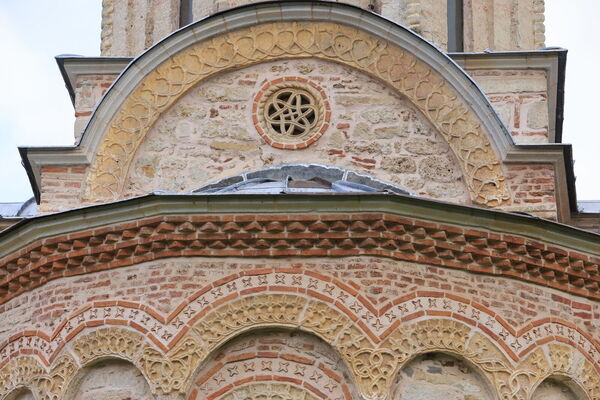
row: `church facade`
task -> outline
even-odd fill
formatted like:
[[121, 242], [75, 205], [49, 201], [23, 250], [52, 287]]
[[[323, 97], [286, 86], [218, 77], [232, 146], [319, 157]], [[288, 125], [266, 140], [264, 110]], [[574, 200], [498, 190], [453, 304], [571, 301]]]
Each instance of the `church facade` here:
[[544, 0], [354, 0], [351, 4], [311, 1], [235, 2], [227, 0], [103, 0], [101, 57], [59, 56], [57, 61], [75, 110], [75, 146], [19, 148], [35, 197], [27, 202], [0, 205], [0, 399], [373, 400], [445, 399], [450, 400], [600, 400], [600, 206], [576, 202], [571, 147], [561, 143], [566, 50], [544, 47]]

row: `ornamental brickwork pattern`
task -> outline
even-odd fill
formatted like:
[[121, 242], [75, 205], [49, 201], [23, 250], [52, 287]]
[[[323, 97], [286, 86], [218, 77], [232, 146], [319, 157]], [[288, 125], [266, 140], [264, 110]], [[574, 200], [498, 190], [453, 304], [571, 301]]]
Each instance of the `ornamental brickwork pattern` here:
[[599, 258], [522, 237], [433, 223], [386, 214], [327, 214], [323, 215], [268, 215], [176, 216], [156, 217], [90, 231], [79, 232], [35, 242], [18, 252], [0, 260], [0, 302], [4, 302], [26, 291], [63, 276], [70, 276], [125, 266], [161, 258], [195, 256], [228, 257], [332, 257], [366, 255], [378, 256], [493, 275], [510, 277], [595, 299], [600, 298]]
[[[544, 291], [555, 284], [561, 291], [596, 299], [597, 262], [595, 258], [521, 237], [431, 223], [384, 214], [324, 215], [264, 215], [176, 216], [160, 217], [42, 240], [27, 247], [16, 257], [6, 259], [4, 304], [18, 300], [20, 296], [46, 282], [84, 274], [91, 275], [156, 259], [186, 257], [289, 257], [289, 267], [241, 269], [229, 275], [213, 278], [166, 313], [134, 300], [107, 299], [90, 301], [63, 316], [53, 329], [27, 329], [12, 333], [0, 346], [0, 393], [4, 395], [26, 386], [41, 399], [67, 398], [86, 369], [100, 360], [115, 358], [130, 362], [142, 372], [156, 398], [237, 398], [268, 389], [310, 398], [325, 398], [334, 392], [339, 399], [389, 399], [400, 370], [418, 356], [442, 351], [467, 360], [502, 399], [529, 399], [536, 387], [549, 376], [567, 376], [593, 399], [600, 397], [600, 343], [587, 331], [564, 319], [544, 317], [516, 327], [491, 308], [448, 290], [419, 290], [378, 302], [368, 298], [355, 281], [342, 280], [310, 268], [302, 268], [293, 261], [311, 256], [332, 257], [368, 255], [519, 279]], [[252, 335], [267, 342], [272, 331], [303, 332], [318, 341], [339, 372], [317, 382], [296, 374], [296, 370], [316, 376], [333, 369], [304, 357], [289, 359], [288, 340], [280, 345], [281, 351], [252, 354], [249, 348]], [[254, 365], [278, 370], [237, 378], [245, 365], [235, 363], [256, 358]], [[241, 358], [224, 365], [220, 355], [241, 352]]]

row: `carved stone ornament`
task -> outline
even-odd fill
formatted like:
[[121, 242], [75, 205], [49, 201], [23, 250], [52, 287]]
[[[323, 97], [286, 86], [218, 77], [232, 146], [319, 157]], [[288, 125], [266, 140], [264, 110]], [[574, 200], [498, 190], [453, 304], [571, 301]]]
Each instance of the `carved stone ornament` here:
[[306, 79], [297, 77], [278, 78], [265, 84], [254, 98], [253, 113], [253, 121], [258, 132], [265, 141], [273, 147], [285, 149], [299, 149], [307, 147], [319, 139], [329, 126], [330, 114], [330, 105], [322, 88]]
[[381, 80], [414, 104], [431, 122], [444, 138], [458, 159], [473, 202], [488, 206], [496, 206], [507, 203], [510, 199], [501, 165], [478, 118], [461, 96], [443, 77], [408, 51], [359, 29], [332, 23], [303, 22], [299, 23], [268, 23], [229, 32], [195, 44], [170, 57], [154, 70], [150, 72], [126, 99], [114, 116], [101, 143], [88, 175], [84, 201], [93, 203], [111, 201], [121, 198], [133, 158], [148, 131], [161, 115], [192, 87], [226, 69], [241, 68], [255, 64], [280, 59], [315, 57], [343, 64], [361, 71]]
[[[331, 279], [322, 281], [314, 274], [300, 279], [292, 274], [279, 271], [272, 274], [241, 276], [253, 290], [240, 298], [225, 294], [226, 287], [241, 287], [246, 283], [224, 279], [186, 301], [187, 307], [181, 307], [166, 319], [154, 311], [147, 315], [123, 311], [118, 313], [131, 322], [129, 328], [121, 319], [103, 319], [109, 309], [115, 308], [105, 303], [94, 304], [72, 317], [82, 321], [74, 336], [66, 336], [60, 329], [53, 336], [64, 345], [58, 348], [37, 337], [23, 337], [1, 350], [5, 355], [7, 347], [15, 355], [0, 363], [0, 399], [23, 387], [27, 387], [40, 399], [63, 399], [75, 377], [84, 367], [97, 358], [126, 359], [139, 368], [148, 381], [153, 393], [161, 398], [187, 398], [192, 383], [209, 357], [238, 335], [267, 328], [300, 330], [319, 338], [340, 356], [351, 373], [346, 382], [367, 400], [391, 400], [390, 393], [394, 392], [394, 378], [404, 366], [419, 355], [432, 352], [450, 353], [471, 363], [495, 390], [500, 400], [527, 400], [540, 382], [550, 376], [567, 376], [592, 399], [600, 399], [600, 380], [597, 345], [575, 331], [552, 320], [528, 325], [519, 331], [514, 330], [502, 318], [467, 300], [453, 299], [430, 292], [424, 297], [414, 296], [380, 311], [356, 293], [344, 292], [344, 285]], [[217, 398], [231, 400], [252, 398], [259, 386], [275, 398], [313, 400], [312, 392], [291, 383], [267, 380], [253, 383], [239, 382], [225, 386]], [[47, 360], [41, 356], [45, 348], [56, 348], [56, 353]], [[290, 282], [304, 282], [307, 289], [285, 287]], [[279, 294], [276, 288], [269, 294], [267, 287], [283, 288]], [[103, 323], [103, 328], [82, 328]], [[72, 324], [68, 320], [61, 329]], [[142, 334], [132, 330], [137, 326]], [[309, 295], [312, 290], [320, 296]]]

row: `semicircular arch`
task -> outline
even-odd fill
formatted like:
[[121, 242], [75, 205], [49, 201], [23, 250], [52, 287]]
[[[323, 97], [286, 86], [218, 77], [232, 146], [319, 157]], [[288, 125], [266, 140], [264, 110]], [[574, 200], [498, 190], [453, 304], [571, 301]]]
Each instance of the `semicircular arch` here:
[[[291, 383], [306, 390], [307, 396], [319, 398], [325, 393], [332, 398], [350, 400], [357, 396], [356, 387], [350, 369], [340, 353], [334, 346], [312, 332], [292, 327], [282, 327], [277, 324], [249, 328], [239, 332], [213, 349], [197, 367], [191, 375], [190, 386], [185, 392], [190, 394], [190, 399], [214, 398], [217, 392], [219, 398], [229, 398], [225, 395], [248, 385]], [[227, 392], [223, 391], [224, 386], [228, 388]]]
[[[130, 65], [109, 91], [92, 117], [81, 143], [97, 150], [89, 173], [86, 201], [97, 202], [117, 199], [122, 193], [125, 179], [134, 154], [150, 128], [158, 117], [193, 86], [221, 71], [278, 59], [314, 57], [340, 63], [362, 71], [383, 81], [413, 103], [431, 122], [446, 140], [458, 160], [473, 202], [490, 206], [501, 205], [510, 200], [498, 154], [499, 148], [511, 143], [510, 137], [486, 98], [460, 68], [433, 46], [409, 31], [373, 15], [367, 15], [355, 8], [336, 4], [284, 3], [259, 6], [255, 5], [236, 10], [198, 22], [159, 43]], [[310, 20], [296, 22], [288, 17], [304, 7], [310, 7]], [[360, 28], [347, 26], [354, 19], [360, 20]], [[258, 19], [254, 8], [259, 8], [265, 16]], [[268, 12], [270, 8], [279, 12], [275, 15]], [[215, 24], [216, 19], [221, 23], [218, 29]]]

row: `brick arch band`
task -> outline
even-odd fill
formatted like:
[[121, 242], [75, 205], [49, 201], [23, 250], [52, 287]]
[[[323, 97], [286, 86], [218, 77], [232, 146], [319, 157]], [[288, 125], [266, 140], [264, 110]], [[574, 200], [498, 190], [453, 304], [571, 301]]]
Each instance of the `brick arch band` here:
[[342, 282], [307, 271], [277, 269], [249, 271], [215, 281], [188, 298], [166, 318], [147, 306], [123, 301], [105, 301], [88, 304], [60, 323], [54, 332], [27, 331], [12, 336], [10, 341], [0, 348], [0, 398], [20, 387], [29, 387], [42, 399], [62, 398], [72, 384], [73, 378], [82, 368], [99, 359], [116, 358], [129, 361], [141, 370], [157, 398], [187, 394], [196, 372], [215, 351], [242, 334], [264, 328], [295, 329], [316, 336], [328, 344], [344, 361], [360, 393], [366, 398], [385, 399], [389, 394], [393, 380], [402, 367], [420, 354], [434, 352], [450, 353], [466, 359], [491, 383], [500, 399], [527, 399], [540, 381], [553, 374], [571, 377], [592, 399], [600, 395], [600, 381], [597, 342], [561, 321], [548, 319], [533, 322], [519, 330], [512, 328], [502, 318], [483, 306], [442, 292], [417, 292], [392, 301], [379, 309]]
[[[163, 61], [149, 72], [134, 68], [135, 62], [116, 83], [112, 90], [119, 91], [119, 80], [132, 80], [131, 75], [138, 75], [139, 83], [128, 93], [113, 93], [110, 102], [118, 95], [125, 98], [107, 121], [108, 129], [104, 132], [87, 178], [87, 188], [84, 197], [87, 202], [101, 202], [119, 199], [122, 195], [131, 162], [144, 137], [160, 115], [164, 112], [191, 88], [221, 71], [241, 68], [260, 63], [281, 59], [313, 57], [346, 65], [379, 79], [415, 105], [436, 128], [447, 142], [458, 160], [472, 199], [477, 204], [496, 206], [509, 202], [510, 198], [499, 159], [489, 139], [500, 134], [490, 132], [490, 124], [498, 131], [504, 132], [502, 124], [488, 115], [486, 123], [474, 109], [473, 101], [466, 98], [466, 91], [479, 91], [470, 81], [470, 89], [458, 90], [441, 73], [413, 54], [416, 49], [407, 49], [366, 31], [334, 22], [307, 21], [258, 23], [253, 26], [232, 30], [192, 44], [169, 56], [169, 38], [150, 49], [145, 57], [158, 53]], [[457, 67], [436, 49], [436, 56], [448, 64], [448, 71]], [[94, 115], [89, 129], [106, 130], [94, 121]], [[482, 105], [489, 106], [482, 94], [478, 92]], [[404, 35], [416, 36], [396, 27]], [[421, 39], [424, 47], [432, 46]], [[486, 113], [495, 115], [491, 108]]]

